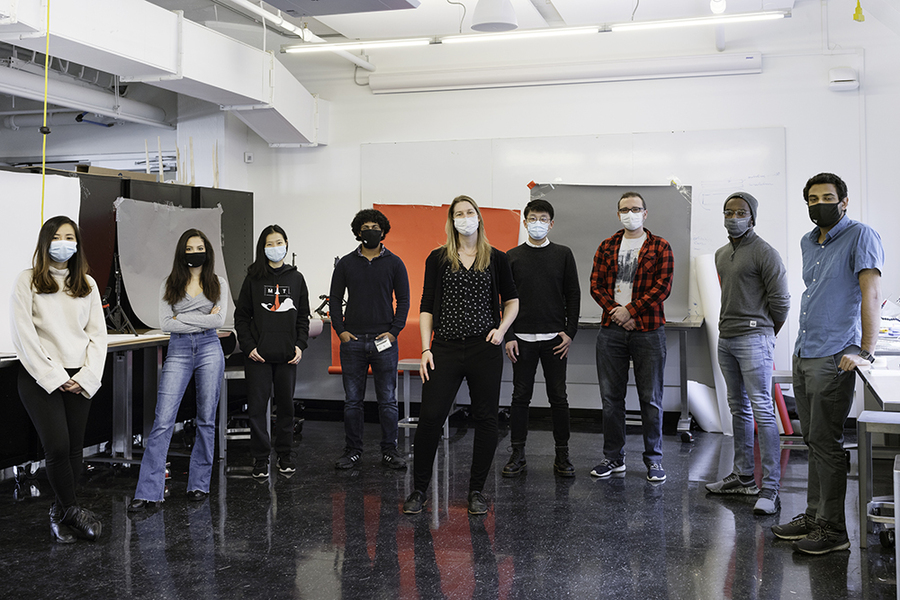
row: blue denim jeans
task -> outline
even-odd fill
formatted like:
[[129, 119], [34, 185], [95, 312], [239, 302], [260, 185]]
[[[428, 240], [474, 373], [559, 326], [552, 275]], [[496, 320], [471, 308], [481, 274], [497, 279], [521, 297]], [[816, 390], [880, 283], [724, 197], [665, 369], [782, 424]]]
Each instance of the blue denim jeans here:
[[398, 408], [396, 394], [398, 359], [398, 345], [395, 341], [389, 349], [379, 352], [375, 346], [375, 334], [358, 334], [356, 339], [340, 343], [340, 355], [343, 385], [345, 392], [344, 416], [346, 447], [359, 451], [363, 450], [364, 403], [368, 368], [372, 369], [379, 412], [379, 419], [382, 431], [381, 446], [382, 451], [396, 448], [398, 432]]
[[732, 416], [734, 435], [734, 472], [743, 476], [752, 476], [754, 472], [754, 419], [758, 430], [762, 471], [762, 487], [777, 490], [780, 484], [780, 441], [771, 393], [771, 385], [774, 362], [775, 335], [752, 334], [729, 338], [720, 338], [718, 344], [718, 360], [727, 388], [727, 398]]
[[616, 324], [600, 328], [596, 344], [596, 361], [603, 411], [604, 455], [609, 460], [623, 459], [626, 434], [626, 396], [629, 371], [629, 361], [633, 362], [636, 385], [640, 403], [644, 447], [643, 460], [646, 465], [662, 462], [662, 407], [663, 379], [666, 355], [666, 338], [664, 326], [650, 332], [628, 331]]
[[846, 460], [843, 445], [844, 424], [849, 414], [853, 402], [855, 386], [855, 371], [839, 371], [838, 366], [843, 354], [857, 354], [860, 346], [852, 346], [832, 356], [817, 358], [801, 358], [794, 354], [792, 380], [803, 440], [809, 447], [806, 515], [828, 522], [839, 529], [845, 529], [845, 500], [847, 483]]
[[216, 415], [224, 369], [224, 356], [216, 331], [212, 329], [200, 333], [186, 334], [171, 333], [166, 359], [160, 377], [154, 423], [143, 455], [135, 498], [155, 502], [162, 501], [164, 497], [166, 458], [179, 408], [186, 388], [193, 375], [196, 384], [197, 408], [196, 437], [191, 456], [187, 491], [209, 492], [210, 481], [214, 456]]

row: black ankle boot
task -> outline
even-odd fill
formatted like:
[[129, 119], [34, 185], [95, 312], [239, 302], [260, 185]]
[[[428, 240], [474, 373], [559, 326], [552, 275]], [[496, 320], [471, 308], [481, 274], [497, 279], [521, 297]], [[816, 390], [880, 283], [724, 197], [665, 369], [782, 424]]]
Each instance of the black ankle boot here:
[[61, 544], [67, 544], [75, 542], [75, 538], [61, 522], [62, 518], [62, 512], [57, 504], [53, 503], [50, 508], [49, 516], [51, 536], [51, 541]]
[[574, 467], [570, 461], [568, 455], [568, 446], [557, 446], [555, 450], [554, 471], [557, 475], [564, 477], [575, 477], [575, 471]]
[[96, 516], [90, 511], [76, 506], [72, 506], [67, 509], [64, 514], [61, 522], [73, 530], [76, 536], [91, 541], [96, 541], [100, 537], [102, 526]]
[[512, 447], [512, 453], [509, 460], [502, 470], [502, 477], [516, 477], [526, 470], [526, 460], [524, 452], [524, 444], [514, 444]]

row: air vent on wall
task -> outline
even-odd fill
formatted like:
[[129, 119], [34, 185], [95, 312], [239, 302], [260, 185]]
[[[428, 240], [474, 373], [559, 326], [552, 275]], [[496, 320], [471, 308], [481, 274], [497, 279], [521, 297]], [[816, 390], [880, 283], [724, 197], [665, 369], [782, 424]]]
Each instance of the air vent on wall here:
[[415, 8], [419, 6], [421, 0], [267, 0], [267, 3], [293, 17], [316, 16], [357, 13]]

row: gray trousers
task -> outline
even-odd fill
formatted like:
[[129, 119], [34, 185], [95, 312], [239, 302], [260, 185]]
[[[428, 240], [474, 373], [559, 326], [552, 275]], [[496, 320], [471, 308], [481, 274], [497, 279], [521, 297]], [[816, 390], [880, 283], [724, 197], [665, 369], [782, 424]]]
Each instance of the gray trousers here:
[[842, 355], [858, 353], [860, 347], [852, 346], [832, 356], [820, 358], [803, 358], [793, 355], [793, 388], [804, 441], [809, 448], [807, 504], [806, 514], [842, 530], [846, 528], [844, 507], [847, 483], [846, 460], [843, 445], [843, 428], [854, 398], [856, 372], [839, 372], [838, 368]]

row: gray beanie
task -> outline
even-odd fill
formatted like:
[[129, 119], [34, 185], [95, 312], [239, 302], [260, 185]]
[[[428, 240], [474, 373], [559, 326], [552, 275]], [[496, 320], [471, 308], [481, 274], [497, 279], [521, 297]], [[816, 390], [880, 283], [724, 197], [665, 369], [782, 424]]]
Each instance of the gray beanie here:
[[733, 193], [726, 198], [725, 205], [731, 198], [739, 198], [745, 200], [750, 208], [751, 216], [751, 224], [755, 225], [758, 206], [758, 202], [756, 198], [749, 193], [740, 191]]

